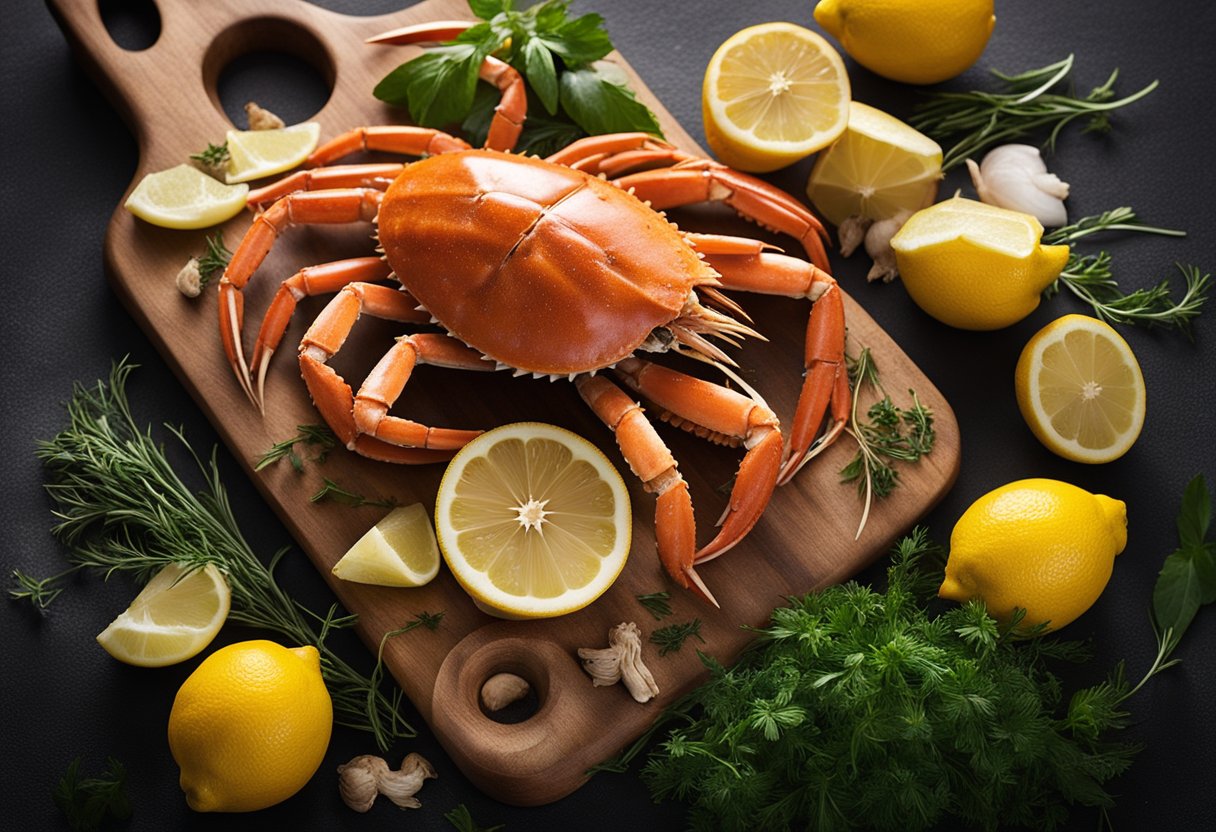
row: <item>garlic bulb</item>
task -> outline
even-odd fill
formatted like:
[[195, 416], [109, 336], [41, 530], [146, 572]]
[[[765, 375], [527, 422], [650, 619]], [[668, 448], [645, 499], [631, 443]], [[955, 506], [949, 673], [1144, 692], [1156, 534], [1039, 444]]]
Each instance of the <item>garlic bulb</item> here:
[[1021, 144], [1010, 144], [993, 148], [978, 165], [968, 158], [967, 165], [980, 200], [989, 204], [1033, 215], [1046, 227], [1057, 227], [1067, 224], [1067, 215], [1063, 200], [1069, 193], [1069, 186], [1055, 175], [1048, 172], [1037, 147]]

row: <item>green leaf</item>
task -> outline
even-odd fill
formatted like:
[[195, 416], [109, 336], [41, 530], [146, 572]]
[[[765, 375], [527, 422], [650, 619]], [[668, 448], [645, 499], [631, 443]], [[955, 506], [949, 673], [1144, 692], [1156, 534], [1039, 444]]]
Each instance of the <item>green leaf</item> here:
[[499, 13], [510, 11], [513, 6], [513, 0], [469, 0], [469, 7], [476, 16], [484, 20], [489, 20]]
[[544, 3], [538, 4], [528, 9], [527, 14], [532, 16], [535, 21], [535, 30], [537, 34], [546, 34], [556, 31], [567, 19], [568, 2], [564, 0], [549, 0]]
[[1210, 497], [1203, 475], [1199, 474], [1192, 479], [1185, 490], [1177, 521], [1177, 525], [1181, 546], [1185, 548], [1202, 546], [1209, 530], [1211, 508]]
[[557, 111], [559, 94], [556, 68], [550, 51], [542, 42], [535, 38], [528, 38], [523, 45], [523, 55], [525, 63], [525, 73], [528, 81], [547, 112], [551, 115], [555, 115]]
[[561, 56], [567, 67], [572, 69], [591, 63], [604, 57], [612, 51], [612, 44], [606, 31], [602, 28], [603, 20], [600, 15], [592, 13], [564, 23], [551, 32], [539, 35], [543, 43], [551, 50]]
[[1179, 638], [1194, 616], [1201, 604], [1203, 595], [1199, 573], [1195, 566], [1192, 550], [1180, 550], [1167, 557], [1157, 579], [1153, 593], [1153, 614], [1160, 629], [1173, 628], [1175, 639]]
[[411, 119], [420, 126], [441, 127], [461, 121], [468, 113], [472, 104], [481, 62], [493, 47], [486, 44], [459, 43], [451, 46], [440, 47], [402, 65], [395, 69], [376, 86], [372, 93], [380, 100], [408, 108]]
[[654, 114], [628, 90], [606, 80], [593, 68], [564, 71], [560, 78], [560, 102], [567, 114], [589, 134], [642, 131], [661, 137], [661, 129]]

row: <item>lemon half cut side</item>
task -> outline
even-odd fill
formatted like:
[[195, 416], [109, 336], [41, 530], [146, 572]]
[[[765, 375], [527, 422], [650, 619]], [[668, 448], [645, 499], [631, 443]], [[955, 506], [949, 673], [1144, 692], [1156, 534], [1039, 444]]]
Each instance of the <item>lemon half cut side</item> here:
[[1107, 323], [1084, 315], [1072, 314], [1057, 319], [1032, 337], [1021, 354], [1015, 372], [1015, 390], [1020, 411], [1032, 432], [1049, 450], [1071, 461], [1095, 464], [1109, 462], [1127, 454], [1142, 430], [1146, 409], [1146, 389], [1141, 369], [1128, 343]]
[[537, 618], [563, 615], [588, 605], [612, 585], [624, 566], [630, 548], [631, 512], [627, 489], [615, 468], [593, 444], [568, 430], [542, 423], [524, 422], [498, 427], [474, 439], [453, 458], [443, 477], [436, 500], [435, 528], [441, 553], [458, 582], [483, 610], [503, 618]]

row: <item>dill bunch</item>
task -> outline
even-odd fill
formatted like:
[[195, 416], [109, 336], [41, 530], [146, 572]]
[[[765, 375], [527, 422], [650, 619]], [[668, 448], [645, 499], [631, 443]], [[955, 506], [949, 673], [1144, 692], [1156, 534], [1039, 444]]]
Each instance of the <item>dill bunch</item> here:
[[976, 601], [935, 616], [928, 607], [941, 575], [925, 565], [941, 556], [921, 529], [898, 544], [883, 592], [852, 582], [788, 601], [758, 633], [758, 642], [730, 669], [703, 655], [712, 678], [667, 713], [662, 722], [681, 721], [651, 753], [641, 773], [656, 798], [677, 798], [691, 803], [690, 826], [707, 830], [855, 829], [908, 830], [933, 828], [950, 816], [981, 829], [1016, 825], [1050, 830], [1066, 821], [1070, 805], [1108, 807], [1113, 801], [1101, 784], [1128, 767], [1136, 747], [1101, 739], [1127, 717], [1118, 707], [1130, 691], [1121, 673], [1064, 701], [1061, 683], [1047, 668], [1047, 659], [1079, 661], [1087, 656], [1082, 644], [1050, 638], [1024, 639], [1031, 631], [1000, 627]]

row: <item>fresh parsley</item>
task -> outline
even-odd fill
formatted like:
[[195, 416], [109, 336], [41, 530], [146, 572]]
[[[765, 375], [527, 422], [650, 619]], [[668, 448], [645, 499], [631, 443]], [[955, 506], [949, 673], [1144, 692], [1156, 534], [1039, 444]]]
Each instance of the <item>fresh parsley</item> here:
[[669, 625], [655, 630], [651, 635], [649, 641], [659, 647], [659, 656], [665, 656], [672, 652], [676, 652], [680, 650], [687, 639], [693, 636], [703, 643], [706, 642], [699, 632], [703, 622], [695, 618], [690, 622]]
[[108, 817], [118, 821], [126, 820], [132, 815], [132, 807], [125, 790], [126, 772], [125, 767], [113, 757], [108, 758], [106, 769], [101, 775], [91, 778], [82, 778], [79, 771], [82, 759], [78, 757], [70, 763], [64, 776], [59, 782], [52, 795], [55, 804], [64, 815], [70, 827], [78, 832], [93, 832], [99, 829]]
[[419, 125], [440, 128], [461, 122], [474, 143], [482, 143], [498, 94], [487, 85], [478, 85], [478, 71], [485, 58], [492, 54], [512, 65], [525, 78], [529, 93], [529, 115], [516, 150], [545, 154], [588, 134], [640, 131], [662, 136], [656, 116], [629, 89], [626, 77], [600, 62], [614, 49], [600, 15], [592, 13], [571, 19], [568, 15], [568, 0], [547, 0], [522, 11], [515, 10], [513, 0], [469, 0], [470, 9], [481, 21], [450, 41], [394, 69], [374, 88], [374, 95], [385, 102], [408, 109], [411, 119]]

